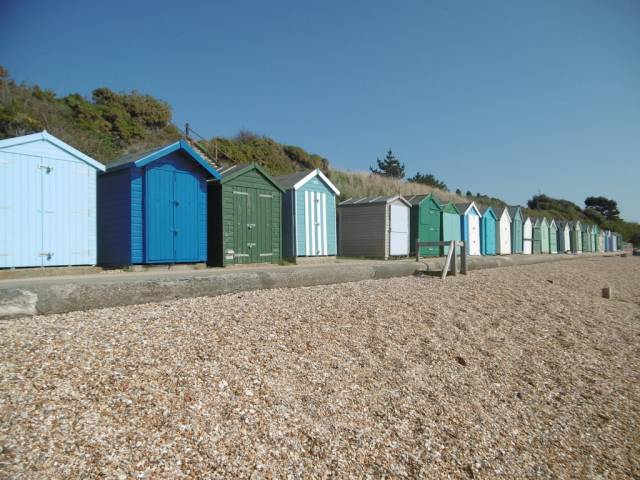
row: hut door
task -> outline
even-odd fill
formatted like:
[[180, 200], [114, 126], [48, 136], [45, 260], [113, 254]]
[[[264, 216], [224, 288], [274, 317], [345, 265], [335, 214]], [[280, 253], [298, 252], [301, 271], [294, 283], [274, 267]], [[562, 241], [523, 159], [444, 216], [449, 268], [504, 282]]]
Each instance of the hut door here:
[[[47, 158], [43, 158], [42, 177], [43, 248], [41, 253], [44, 266], [51, 265], [70, 265], [74, 264], [71, 253], [81, 253], [75, 249], [87, 249], [88, 245], [77, 245], [72, 238], [77, 235], [77, 224], [71, 224], [67, 219], [75, 220], [80, 216], [76, 213], [83, 209], [85, 214], [88, 207], [88, 201], [86, 189], [86, 177], [80, 182], [69, 182], [68, 180], [74, 178], [78, 179], [80, 173], [75, 169], [77, 165], [71, 162]], [[81, 236], [86, 239], [87, 226], [86, 221]], [[85, 189], [83, 193], [77, 184], [81, 184]], [[83, 194], [84, 198], [75, 199]]]
[[[427, 207], [420, 207], [420, 232], [424, 235], [419, 239], [422, 241], [435, 242], [440, 242], [440, 212], [434, 209]], [[440, 247], [420, 247], [420, 256], [438, 256], [440, 251]]]
[[173, 262], [175, 257], [174, 244], [175, 229], [174, 222], [175, 199], [174, 194], [174, 171], [158, 168], [154, 168], [147, 171], [146, 179], [147, 183], [146, 188], [147, 192], [146, 199], [147, 203], [146, 208], [147, 223], [146, 236], [147, 260], [151, 262]]
[[249, 245], [252, 241], [250, 237], [252, 229], [252, 219], [250, 215], [250, 202], [249, 198], [250, 194], [246, 189], [238, 187], [234, 187], [232, 191], [233, 205], [233, 216], [235, 223], [233, 242], [234, 252], [234, 263], [250, 263], [249, 255], [251, 250]]
[[273, 259], [273, 235], [272, 214], [273, 200], [274, 194], [269, 191], [257, 191], [257, 216], [256, 220], [258, 227], [255, 233], [257, 246], [256, 251], [257, 258], [252, 261], [262, 263], [271, 263]]
[[308, 256], [327, 255], [327, 240], [326, 227], [327, 223], [326, 216], [326, 194], [321, 192], [305, 191], [305, 254]]
[[198, 224], [198, 207], [197, 202], [199, 187], [199, 180], [191, 174], [176, 172], [175, 177], [174, 208], [174, 227], [175, 231], [174, 240], [174, 261], [183, 262], [196, 261], [199, 257], [198, 253], [199, 247]]
[[479, 226], [480, 218], [475, 215], [468, 215], [468, 229], [469, 255], [480, 255], [480, 224]]
[[389, 238], [390, 246], [390, 250], [389, 254], [392, 256], [404, 256], [409, 254], [409, 209], [402, 205], [392, 205], [390, 207]]

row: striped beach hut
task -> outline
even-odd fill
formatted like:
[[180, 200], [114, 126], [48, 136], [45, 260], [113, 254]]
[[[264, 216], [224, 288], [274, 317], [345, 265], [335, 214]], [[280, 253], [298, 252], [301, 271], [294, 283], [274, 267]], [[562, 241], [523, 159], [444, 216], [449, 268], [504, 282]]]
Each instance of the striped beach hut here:
[[542, 251], [542, 234], [541, 229], [542, 221], [540, 218], [536, 218], [532, 225], [533, 235], [533, 254], [540, 254]]
[[406, 199], [399, 195], [385, 196], [350, 198], [338, 204], [338, 250], [340, 255], [354, 257], [371, 257], [384, 258], [408, 256], [410, 252], [410, 213], [411, 205]]
[[207, 258], [207, 179], [220, 178], [220, 174], [185, 141], [180, 141], [142, 153], [128, 155], [113, 163], [109, 164], [105, 173], [99, 176], [98, 187], [98, 237], [99, 263], [106, 265], [115, 265], [205, 262]]
[[541, 245], [541, 253], [546, 254], [550, 253], [549, 236], [549, 222], [547, 218], [543, 217], [540, 223]]
[[558, 235], [558, 226], [554, 218], [549, 223], [549, 253], [554, 254], [558, 254], [558, 247], [557, 243]]
[[521, 254], [523, 249], [523, 222], [522, 209], [518, 206], [508, 206], [508, 212], [511, 219], [511, 252], [514, 254]]
[[93, 265], [97, 263], [96, 212], [96, 181], [98, 173], [104, 171], [105, 166], [47, 132], [41, 132], [0, 141], [0, 268]]
[[283, 257], [293, 259], [299, 257], [318, 257], [337, 256], [337, 250], [336, 197], [341, 193], [320, 169], [311, 170], [273, 178], [284, 190], [282, 209], [282, 231]]
[[481, 255], [480, 226], [481, 213], [474, 202], [466, 202], [464, 203], [455, 203], [456, 207], [460, 213], [461, 229], [462, 239], [465, 243], [465, 247], [467, 255]]
[[556, 224], [558, 228], [557, 239], [557, 249], [558, 253], [567, 253], [571, 251], [570, 231], [570, 227], [569, 222], [563, 221], [557, 221]]
[[527, 217], [523, 223], [523, 248], [522, 253], [530, 256], [533, 252], [533, 223], [530, 217]]
[[[460, 213], [454, 203], [450, 202], [445, 204], [441, 204], [440, 206], [442, 214], [441, 217], [441, 233], [442, 241], [448, 242], [454, 240], [462, 240], [460, 216]], [[449, 247], [445, 246], [442, 250], [442, 255], [448, 255]]]
[[500, 255], [508, 255], [512, 253], [511, 240], [511, 227], [512, 221], [508, 209], [504, 207], [494, 209], [494, 211], [497, 218], [496, 229], [496, 253]]
[[[410, 250], [411, 254], [415, 254], [415, 247], [416, 241], [437, 242], [441, 242], [441, 217], [442, 211], [439, 202], [430, 194], [426, 195], [415, 195], [405, 198], [411, 204], [410, 221]], [[427, 247], [420, 247], [420, 256], [438, 256], [441, 252], [441, 248], [437, 246]]]

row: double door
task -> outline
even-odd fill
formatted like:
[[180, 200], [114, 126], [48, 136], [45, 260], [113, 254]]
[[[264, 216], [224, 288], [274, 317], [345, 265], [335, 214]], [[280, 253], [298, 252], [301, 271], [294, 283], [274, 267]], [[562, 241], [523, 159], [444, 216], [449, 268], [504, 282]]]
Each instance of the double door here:
[[305, 246], [303, 254], [306, 256], [321, 256], [328, 255], [327, 213], [327, 194], [323, 192], [317, 192], [304, 190], [304, 216], [305, 222], [304, 231], [305, 235], [304, 242]]
[[274, 192], [269, 190], [235, 187], [232, 192], [233, 198], [234, 232], [233, 230], [234, 263], [272, 263], [275, 259], [274, 242], [279, 241], [274, 232], [273, 224]]
[[84, 163], [53, 158], [2, 152], [0, 158], [0, 267], [57, 266], [96, 264], [95, 211], [95, 170]]
[[162, 168], [154, 168], [147, 171], [146, 178], [146, 258], [148, 263], [162, 263], [195, 262], [201, 260], [200, 249], [198, 192], [200, 188], [199, 178], [191, 173]]

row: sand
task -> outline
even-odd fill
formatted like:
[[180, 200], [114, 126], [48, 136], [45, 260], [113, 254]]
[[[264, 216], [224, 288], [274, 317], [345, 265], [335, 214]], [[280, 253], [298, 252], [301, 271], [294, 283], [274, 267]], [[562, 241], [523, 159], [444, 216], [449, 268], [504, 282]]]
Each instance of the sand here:
[[[640, 257], [592, 259], [480, 271], [442, 281], [432, 277], [414, 277], [285, 290], [272, 290], [12, 320], [0, 325], [0, 478], [148, 478], [285, 477], [564, 478], [640, 478]], [[602, 299], [601, 288], [613, 287], [613, 299]]]

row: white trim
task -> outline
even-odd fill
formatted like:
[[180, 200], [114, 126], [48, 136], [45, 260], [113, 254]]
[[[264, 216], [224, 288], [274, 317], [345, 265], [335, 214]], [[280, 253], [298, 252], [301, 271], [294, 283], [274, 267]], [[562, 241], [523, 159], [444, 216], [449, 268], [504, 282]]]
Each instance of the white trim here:
[[471, 209], [473, 206], [473, 208], [476, 212], [478, 216], [482, 218], [483, 216], [482, 214], [476, 206], [474, 201], [472, 201], [468, 208], [463, 212], [463, 215], [467, 215]]
[[45, 140], [63, 150], [101, 171], [105, 171], [106, 167], [101, 163], [83, 153], [59, 139], [45, 131], [41, 132], [8, 139], [0, 140], [0, 149], [12, 146], [20, 145], [40, 140]]
[[309, 236], [310, 230], [309, 221], [310, 223], [309, 200], [309, 191], [305, 191], [304, 201], [305, 211], [305, 255], [308, 256], [310, 249], [310, 240]]
[[340, 192], [337, 188], [326, 176], [320, 169], [315, 169], [310, 172], [304, 177], [295, 184], [293, 187], [294, 191], [299, 189], [312, 178], [317, 176], [321, 178], [324, 183], [337, 195], [340, 195]]
[[323, 224], [323, 254], [328, 255], [327, 231], [328, 224], [327, 221], [327, 195], [323, 192], [322, 197]]
[[311, 246], [310, 250], [312, 255], [316, 255], [316, 239], [315, 218], [316, 214], [315, 207], [315, 192], [310, 192], [311, 206], [311, 217], [310, 222], [312, 230], [311, 233]]

